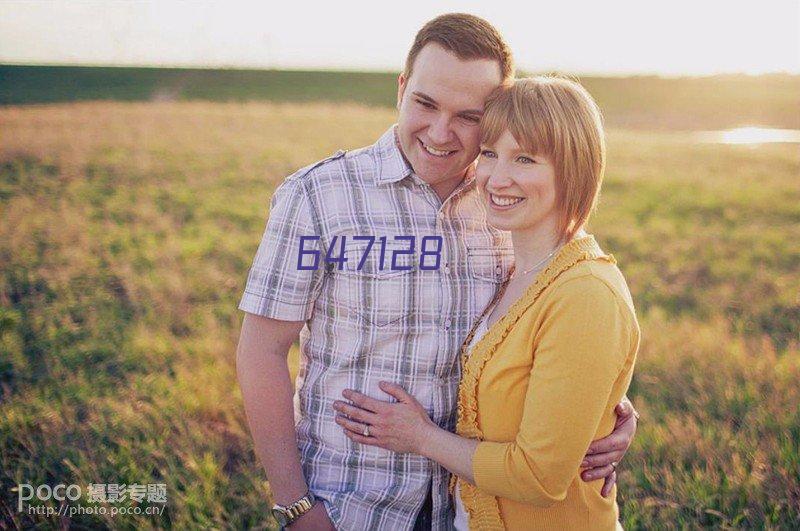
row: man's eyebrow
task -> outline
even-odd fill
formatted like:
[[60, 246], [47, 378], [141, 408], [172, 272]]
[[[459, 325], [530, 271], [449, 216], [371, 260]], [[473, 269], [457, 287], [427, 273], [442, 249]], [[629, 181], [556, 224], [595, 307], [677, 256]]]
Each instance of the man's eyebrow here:
[[472, 109], [470, 110], [465, 110], [458, 113], [461, 115], [474, 115], [477, 117], [482, 117], [482, 116], [484, 112], [481, 110], [476, 109]]
[[[413, 91], [412, 94], [429, 103], [438, 106], [438, 102], [431, 97], [424, 93], [417, 91]], [[459, 115], [476, 115], [479, 117], [483, 115], [483, 110], [479, 109], [466, 109], [468, 110], [459, 111]]]
[[438, 103], [431, 97], [421, 92], [417, 91], [413, 91], [412, 94], [420, 98], [421, 99], [425, 100], [425, 101], [434, 105], [438, 105]]

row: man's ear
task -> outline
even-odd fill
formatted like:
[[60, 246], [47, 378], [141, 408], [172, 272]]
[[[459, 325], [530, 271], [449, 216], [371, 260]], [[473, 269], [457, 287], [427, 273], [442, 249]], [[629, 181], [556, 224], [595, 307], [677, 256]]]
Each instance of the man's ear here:
[[405, 89], [406, 81], [407, 81], [404, 73], [400, 73], [398, 77], [398, 87], [396, 108], [399, 110], [401, 105]]

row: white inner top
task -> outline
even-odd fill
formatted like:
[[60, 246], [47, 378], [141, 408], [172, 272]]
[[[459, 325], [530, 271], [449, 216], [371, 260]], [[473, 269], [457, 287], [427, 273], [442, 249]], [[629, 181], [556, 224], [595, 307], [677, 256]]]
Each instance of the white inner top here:
[[[460, 489], [457, 483], [454, 496], [455, 506], [455, 513], [454, 526], [457, 531], [469, 531], [468, 518], [468, 514], [460, 498]], [[488, 330], [488, 319], [493, 310], [493, 306], [492, 308], [481, 321], [476, 329], [475, 333], [468, 347], [468, 354], [469, 356], [475, 346], [486, 333]]]

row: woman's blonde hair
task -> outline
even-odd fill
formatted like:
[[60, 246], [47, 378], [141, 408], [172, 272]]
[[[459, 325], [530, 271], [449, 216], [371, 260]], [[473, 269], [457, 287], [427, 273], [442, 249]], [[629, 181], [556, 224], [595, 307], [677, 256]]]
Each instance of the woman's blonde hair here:
[[539, 76], [519, 79], [498, 88], [487, 101], [481, 122], [482, 144], [493, 145], [507, 129], [522, 149], [533, 155], [546, 156], [555, 167], [556, 207], [560, 214], [557, 230], [560, 238], [566, 242], [585, 224], [596, 204], [602, 182], [605, 164], [605, 145], [601, 113], [597, 105], [586, 89], [577, 82], [557, 76]]

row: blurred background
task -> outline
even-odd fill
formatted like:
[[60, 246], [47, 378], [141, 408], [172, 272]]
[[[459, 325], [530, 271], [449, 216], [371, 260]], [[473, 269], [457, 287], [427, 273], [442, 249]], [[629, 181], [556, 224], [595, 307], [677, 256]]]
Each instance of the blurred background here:
[[[800, 520], [800, 5], [797, 1], [552, 2], [527, 5], [496, 0], [492, 2], [325, 3], [272, 5], [244, 2], [1, 2], [0, 11], [0, 528], [276, 528], [269, 515], [269, 482], [254, 455], [235, 376], [234, 355], [242, 313], [235, 309], [267, 217], [270, 194], [286, 175], [335, 151], [371, 144], [395, 119], [396, 78], [416, 31], [431, 17], [460, 10], [485, 17], [507, 37], [522, 73], [562, 72], [578, 78], [598, 100], [607, 121], [609, 160], [600, 206], [589, 228], [617, 259], [632, 288], [644, 336], [630, 396], [642, 415], [635, 443], [620, 467], [619, 489], [622, 523], [627, 528], [796, 528]], [[19, 484], [166, 483], [164, 514], [46, 516], [17, 511]], [[44, 506], [95, 504], [49, 500]]]

